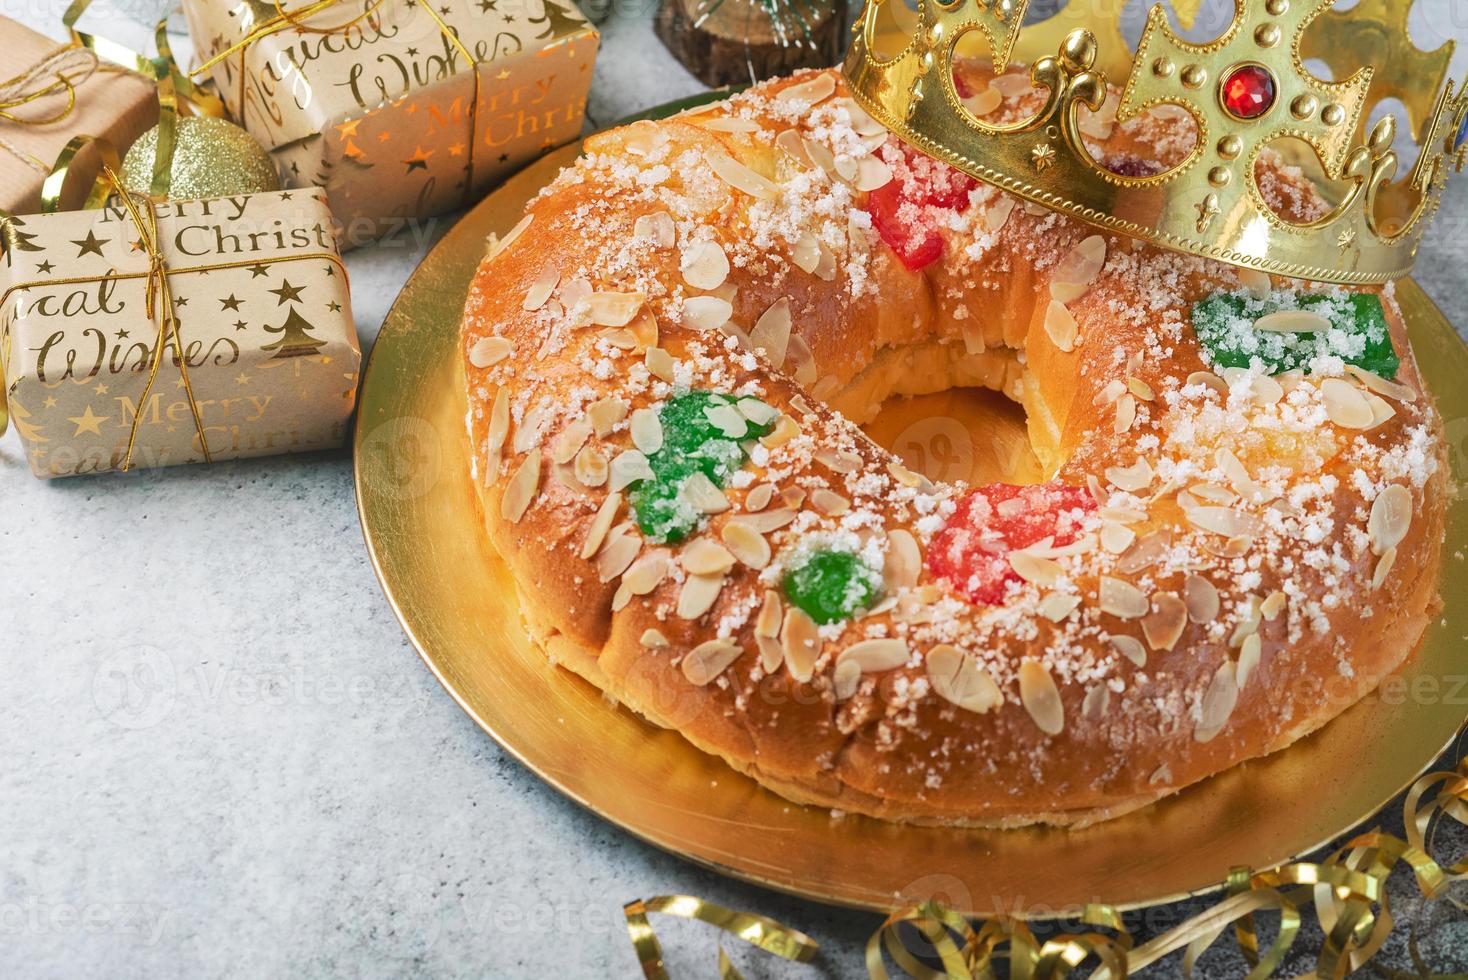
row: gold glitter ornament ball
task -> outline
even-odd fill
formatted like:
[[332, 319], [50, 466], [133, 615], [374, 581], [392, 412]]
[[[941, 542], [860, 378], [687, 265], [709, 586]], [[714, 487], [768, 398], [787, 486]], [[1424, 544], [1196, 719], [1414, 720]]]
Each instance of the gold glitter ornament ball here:
[[[177, 119], [176, 148], [171, 170], [172, 182], [168, 197], [173, 200], [188, 200], [280, 190], [279, 177], [273, 162], [263, 147], [241, 127], [225, 119], [197, 116]], [[158, 133], [156, 126], [140, 136], [123, 160], [123, 183], [131, 192], [147, 194], [151, 189]]]

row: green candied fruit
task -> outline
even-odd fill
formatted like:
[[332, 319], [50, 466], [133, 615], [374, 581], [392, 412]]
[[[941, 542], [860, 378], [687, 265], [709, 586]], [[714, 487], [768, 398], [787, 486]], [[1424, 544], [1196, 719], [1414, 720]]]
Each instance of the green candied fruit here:
[[831, 549], [822, 549], [808, 553], [787, 569], [782, 583], [784, 592], [791, 603], [805, 612], [818, 624], [825, 625], [848, 618], [855, 612], [870, 605], [880, 595], [881, 577], [853, 552]]
[[682, 496], [686, 482], [696, 473], [701, 473], [719, 488], [725, 487], [747, 458], [745, 443], [770, 432], [774, 422], [759, 424], [745, 420], [746, 430], [736, 438], [728, 435], [708, 415], [709, 410], [735, 407], [742, 399], [714, 392], [694, 390], [670, 398], [658, 412], [663, 432], [663, 446], [648, 459], [654, 478], [640, 481], [630, 489], [629, 499], [643, 536], [656, 543], [677, 543], [695, 531], [704, 517]]
[[[1373, 294], [1310, 295], [1297, 298], [1276, 293], [1260, 297], [1235, 293], [1217, 293], [1193, 305], [1191, 322], [1213, 368], [1246, 368], [1256, 361], [1273, 375], [1293, 370], [1309, 371], [1311, 362], [1317, 357], [1332, 356], [1388, 379], [1394, 378], [1400, 363], [1391, 342], [1388, 326], [1380, 299]], [[1260, 317], [1273, 312], [1295, 309], [1319, 313], [1333, 325], [1331, 331], [1316, 333], [1290, 333], [1255, 330], [1253, 323]]]

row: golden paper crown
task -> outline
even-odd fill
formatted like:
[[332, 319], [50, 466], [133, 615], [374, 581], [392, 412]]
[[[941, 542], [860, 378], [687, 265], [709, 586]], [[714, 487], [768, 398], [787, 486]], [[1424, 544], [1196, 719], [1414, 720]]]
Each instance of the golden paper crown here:
[[[1362, 0], [1347, 12], [1330, 11], [1331, 0], [1237, 0], [1232, 22], [1214, 41], [1193, 44], [1175, 34], [1161, 5], [1153, 6], [1134, 54], [1121, 34], [1122, 0], [1070, 0], [1050, 19], [1022, 27], [1029, 0], [918, 0], [915, 12], [898, 0], [868, 0], [843, 70], [862, 106], [905, 141], [979, 179], [1095, 225], [1187, 253], [1291, 277], [1354, 284], [1380, 283], [1407, 274], [1451, 169], [1463, 169], [1468, 129], [1468, 82], [1457, 88], [1447, 79], [1452, 41], [1432, 52], [1419, 51], [1407, 36], [1408, 0]], [[1079, 109], [1100, 110], [1110, 84], [1120, 88], [1119, 123], [1166, 102], [1192, 115], [1199, 139], [1185, 159], [1162, 173], [1131, 177], [1106, 169], [1084, 145]], [[1033, 118], [997, 126], [970, 113], [955, 88], [953, 65], [959, 51], [987, 50], [996, 75], [1013, 63], [1029, 64], [1031, 80], [1047, 95]], [[1308, 156], [1329, 211], [1305, 224], [1289, 222], [1271, 209], [1255, 180], [1256, 157], [1270, 144]], [[1399, 180], [1395, 117], [1389, 114], [1365, 131], [1374, 106], [1389, 97], [1401, 100], [1421, 151], [1410, 171]], [[1319, 79], [1304, 65], [1307, 58], [1326, 62], [1335, 81]], [[1198, 0], [1173, 0], [1181, 21], [1197, 14]]]

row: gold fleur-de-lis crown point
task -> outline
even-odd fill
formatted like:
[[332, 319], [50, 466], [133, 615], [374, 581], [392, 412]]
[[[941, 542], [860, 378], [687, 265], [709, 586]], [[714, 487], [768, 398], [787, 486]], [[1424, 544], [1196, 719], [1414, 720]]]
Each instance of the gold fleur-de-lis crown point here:
[[[1086, 222], [1175, 250], [1280, 275], [1345, 284], [1377, 284], [1408, 274], [1448, 177], [1468, 163], [1468, 80], [1457, 86], [1447, 77], [1453, 42], [1428, 52], [1418, 49], [1407, 34], [1410, 0], [1362, 0], [1346, 11], [1333, 11], [1331, 0], [1236, 0], [1232, 20], [1210, 41], [1191, 41], [1177, 34], [1161, 2], [1150, 9], [1136, 49], [1129, 47], [1120, 28], [1124, 0], [1065, 0], [1054, 16], [1026, 25], [1029, 0], [918, 0], [915, 12], [901, 0], [868, 0], [843, 70], [855, 97], [868, 112], [913, 146], [986, 182]], [[1191, 149], [1160, 173], [1127, 174], [1106, 168], [1088, 147], [1080, 109], [1098, 110], [1113, 98], [1118, 124], [1167, 104], [1191, 115], [1197, 134]], [[1022, 64], [1045, 97], [1039, 111], [1019, 122], [990, 123], [973, 112], [956, 88], [954, 69], [961, 49], [963, 58], [988, 59], [996, 75]], [[1258, 156], [1271, 147], [1304, 159], [1321, 192], [1325, 212], [1304, 223], [1275, 212], [1255, 178]], [[1187, 28], [1197, 19], [1202, 0], [1172, 0], [1172, 14]], [[1419, 150], [1408, 168], [1394, 145], [1398, 130], [1413, 136]], [[1378, 104], [1398, 99], [1404, 119], [1388, 113], [1367, 128]], [[1320, 78], [1308, 66], [1319, 61], [1329, 68]]]

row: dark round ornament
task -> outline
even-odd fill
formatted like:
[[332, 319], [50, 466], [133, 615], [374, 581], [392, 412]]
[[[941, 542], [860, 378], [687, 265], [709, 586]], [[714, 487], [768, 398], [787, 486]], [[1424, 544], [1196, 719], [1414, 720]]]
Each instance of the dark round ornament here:
[[[279, 175], [267, 151], [242, 128], [224, 119], [198, 116], [180, 118], [177, 123], [169, 198], [173, 200], [191, 200], [280, 190]], [[156, 126], [141, 136], [128, 152], [123, 163], [122, 183], [132, 192], [146, 194], [151, 189], [158, 134]]]

